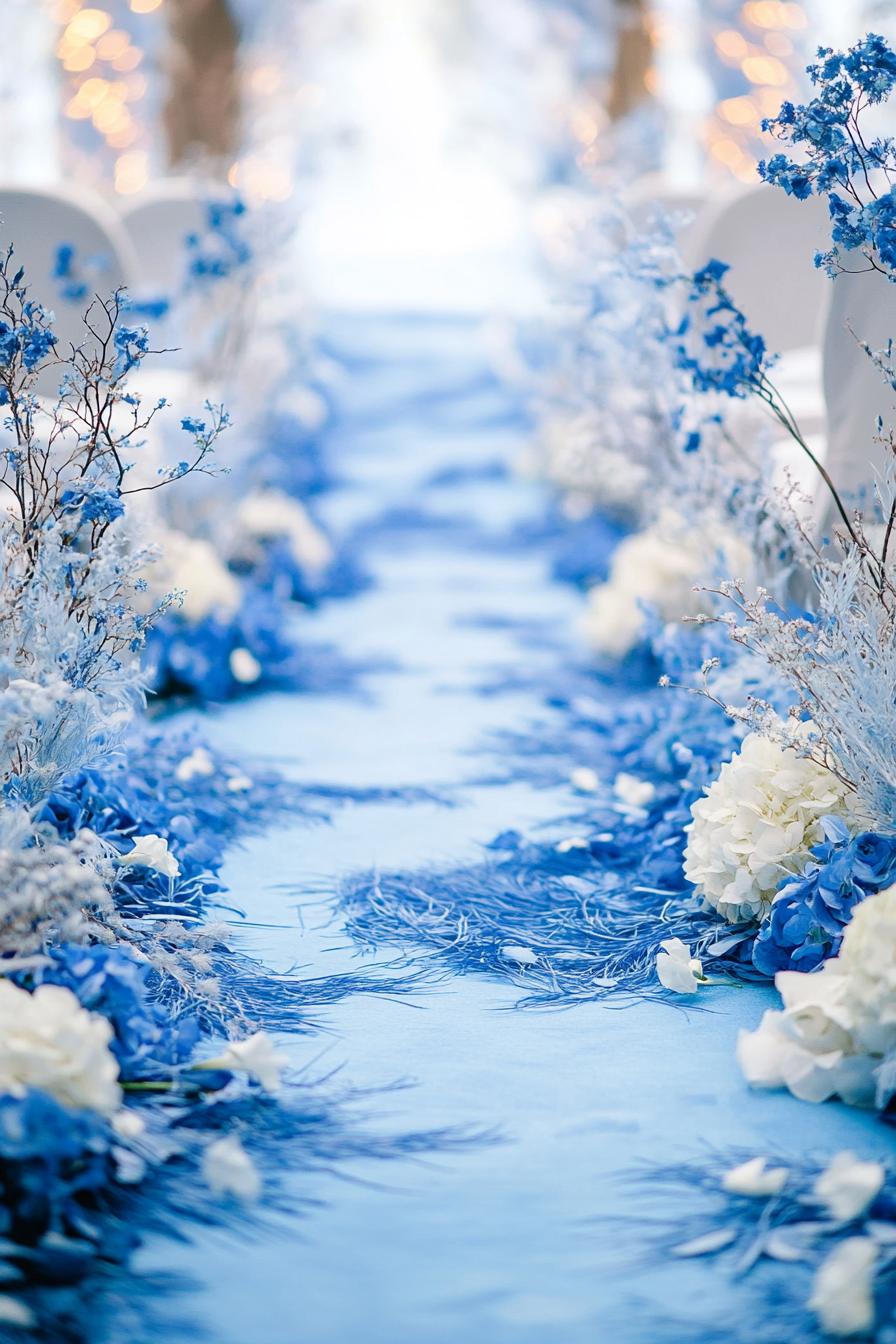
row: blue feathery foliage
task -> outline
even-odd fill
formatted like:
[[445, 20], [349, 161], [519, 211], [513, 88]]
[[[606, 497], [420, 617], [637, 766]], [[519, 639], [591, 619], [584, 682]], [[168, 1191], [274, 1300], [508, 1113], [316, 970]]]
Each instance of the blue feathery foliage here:
[[[848, 1238], [865, 1237], [878, 1249], [873, 1272], [873, 1291], [878, 1325], [890, 1319], [896, 1302], [896, 1265], [891, 1252], [896, 1233], [896, 1173], [889, 1162], [881, 1163], [875, 1174], [880, 1187], [865, 1200], [856, 1199], [857, 1210], [835, 1211], [817, 1191], [817, 1183], [831, 1163], [820, 1155], [768, 1151], [763, 1155], [766, 1166], [782, 1173], [781, 1189], [764, 1195], [726, 1191], [725, 1176], [745, 1163], [757, 1160], [755, 1152], [745, 1150], [712, 1150], [692, 1161], [666, 1165], [648, 1164], [631, 1175], [628, 1182], [650, 1201], [651, 1214], [638, 1220], [640, 1233], [648, 1237], [649, 1261], [701, 1260], [710, 1272], [748, 1280], [759, 1299], [743, 1334], [734, 1329], [729, 1337], [772, 1344], [786, 1335], [806, 1341], [828, 1339], [807, 1306], [815, 1272], [824, 1259]], [[861, 1335], [885, 1338], [873, 1328]], [[850, 1152], [839, 1159], [856, 1160]]]
[[[457, 971], [484, 970], [509, 978], [526, 991], [523, 1003], [557, 1004], [615, 993], [660, 994], [654, 967], [660, 942], [676, 936], [695, 946], [709, 968], [751, 978], [758, 975], [749, 958], [751, 937], [736, 933], [698, 900], [683, 875], [682, 864], [690, 806], [737, 744], [734, 728], [717, 706], [704, 699], [650, 687], [624, 695], [618, 683], [609, 694], [581, 675], [567, 680], [567, 696], [553, 699], [553, 714], [527, 734], [502, 736], [503, 759], [499, 776], [543, 786], [569, 779], [574, 768], [587, 764], [604, 783], [584, 807], [552, 823], [553, 840], [531, 842], [511, 830], [491, 840], [481, 861], [446, 871], [376, 873], [352, 877], [341, 890], [340, 905], [352, 936], [365, 945], [411, 944], [410, 956], [436, 956]], [[643, 807], [627, 805], [610, 787], [621, 772], [653, 786]]]

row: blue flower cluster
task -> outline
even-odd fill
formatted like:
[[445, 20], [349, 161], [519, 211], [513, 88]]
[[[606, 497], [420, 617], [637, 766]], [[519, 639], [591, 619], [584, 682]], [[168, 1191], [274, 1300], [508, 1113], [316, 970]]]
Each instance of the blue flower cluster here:
[[[695, 389], [700, 392], [716, 392], [738, 399], [759, 391], [771, 362], [762, 337], [750, 331], [744, 315], [729, 295], [723, 282], [729, 266], [716, 259], [712, 259], [687, 280], [686, 309], [678, 324], [667, 332], [677, 366], [689, 376]], [[685, 449], [690, 452], [698, 444], [686, 441]]]
[[784, 103], [777, 117], [766, 120], [762, 127], [799, 152], [799, 159], [780, 152], [758, 165], [761, 177], [801, 200], [815, 193], [828, 198], [834, 247], [815, 256], [816, 264], [835, 274], [840, 267], [842, 252], [860, 249], [875, 268], [884, 270], [891, 280], [896, 280], [896, 197], [890, 182], [896, 167], [896, 141], [889, 137], [865, 137], [860, 119], [867, 108], [888, 99], [896, 83], [896, 54], [883, 38], [872, 33], [844, 52], [819, 47], [818, 61], [807, 69], [817, 93], [807, 104]]
[[[250, 689], [293, 683], [299, 675], [300, 658], [287, 630], [287, 614], [279, 597], [254, 582], [245, 581], [239, 609], [230, 617], [213, 614], [192, 624], [173, 609], [148, 632], [145, 658], [152, 690], [159, 696], [183, 696], [221, 702]], [[240, 658], [246, 662], [252, 674], [240, 673]]]
[[224, 279], [247, 266], [254, 254], [241, 226], [245, 221], [247, 207], [241, 197], [235, 195], [230, 199], [218, 199], [205, 202], [205, 231], [190, 233], [186, 239], [188, 280], [198, 284]]
[[114, 1029], [112, 1049], [120, 1064], [122, 1083], [158, 1077], [189, 1060], [200, 1037], [199, 1021], [189, 1010], [174, 1014], [169, 1007], [163, 1008], [152, 996], [153, 989], [158, 989], [158, 978], [148, 962], [138, 960], [121, 948], [101, 946], [65, 946], [52, 950], [50, 966], [37, 974], [35, 982], [63, 985], [72, 991], [84, 1007], [107, 1018]]
[[798, 877], [783, 881], [753, 944], [752, 960], [757, 969], [770, 977], [783, 968], [809, 972], [838, 951], [845, 925], [850, 921], [856, 904], [896, 881], [896, 837], [868, 831], [853, 837], [840, 818], [830, 816], [823, 819], [824, 841], [811, 850], [812, 858]]

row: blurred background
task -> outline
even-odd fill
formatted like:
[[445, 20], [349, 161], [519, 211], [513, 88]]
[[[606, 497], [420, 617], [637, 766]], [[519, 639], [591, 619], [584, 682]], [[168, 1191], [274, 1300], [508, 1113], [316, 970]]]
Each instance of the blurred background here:
[[[896, 21], [888, 0], [315, 0], [1, 0], [7, 38], [0, 50], [0, 101], [6, 133], [0, 144], [0, 186], [76, 183], [124, 209], [162, 178], [187, 174], [230, 185], [250, 204], [273, 203], [303, 221], [302, 249], [313, 288], [328, 302], [475, 307], [482, 303], [482, 254], [516, 258], [531, 245], [531, 205], [543, 191], [600, 179], [611, 163], [616, 180], [658, 176], [675, 190], [707, 193], [754, 181], [761, 119], [803, 88], [803, 68], [818, 44], [847, 42], [864, 27], [892, 30]], [[492, 278], [493, 299], [524, 308], [536, 295], [514, 280], [503, 264]]]

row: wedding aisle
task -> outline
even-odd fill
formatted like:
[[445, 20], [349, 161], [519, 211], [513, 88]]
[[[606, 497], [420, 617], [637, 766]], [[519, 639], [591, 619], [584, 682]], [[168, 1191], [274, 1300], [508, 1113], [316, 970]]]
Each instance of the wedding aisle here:
[[14, 36], [0, 79], [11, 131], [0, 151], [0, 1224], [0, 1342], [87, 1344], [776, 1344], [841, 1338], [896, 1344], [896, 598], [896, 32], [882, 0], [6, 0]]
[[[170, 1243], [149, 1241], [136, 1258], [137, 1273], [185, 1276], [185, 1292], [159, 1304], [155, 1338], [265, 1344], [405, 1344], [629, 1341], [633, 1344], [738, 1338], [731, 1322], [750, 1321], [750, 1340], [781, 1340], [764, 1286], [710, 1269], [701, 1259], [669, 1259], [652, 1217], [680, 1238], [696, 1196], [685, 1187], [665, 1196], [649, 1188], [652, 1168], [707, 1156], [713, 1149], [794, 1159], [843, 1147], [885, 1156], [890, 1140], [874, 1116], [838, 1105], [809, 1108], [785, 1094], [750, 1093], [733, 1056], [737, 1028], [754, 1026], [774, 998], [771, 988], [732, 985], [698, 1008], [663, 1002], [579, 1004], [564, 1011], [514, 1010], [525, 990], [491, 976], [451, 974], [438, 962], [432, 980], [395, 996], [358, 994], [314, 1015], [325, 1034], [280, 1039], [293, 1065], [372, 1091], [363, 1104], [375, 1128], [461, 1127], [472, 1141], [456, 1150], [315, 1174], [282, 1170], [281, 1181], [300, 1207], [258, 1229], [199, 1232], [173, 1256]], [[481, 856], [482, 847], [507, 828], [552, 836], [577, 803], [570, 785], [514, 781], [501, 735], [558, 718], [543, 694], [577, 658], [574, 591], [550, 578], [551, 543], [542, 490], [512, 472], [528, 431], [520, 409], [489, 371], [486, 331], [477, 320], [367, 316], [330, 323], [330, 341], [347, 363], [334, 449], [344, 479], [325, 502], [326, 522], [336, 535], [354, 532], [374, 583], [365, 593], [306, 616], [315, 636], [364, 668], [357, 696], [272, 694], [241, 700], [202, 720], [215, 747], [256, 757], [306, 784], [374, 792], [369, 801], [334, 803], [330, 825], [279, 825], [229, 855], [223, 877], [247, 916], [233, 922], [240, 944], [272, 967], [312, 978], [389, 962], [405, 949], [385, 946], [361, 957], [332, 910], [341, 879], [362, 870], [443, 868]], [[136, 1337], [111, 1323], [109, 1341]]]

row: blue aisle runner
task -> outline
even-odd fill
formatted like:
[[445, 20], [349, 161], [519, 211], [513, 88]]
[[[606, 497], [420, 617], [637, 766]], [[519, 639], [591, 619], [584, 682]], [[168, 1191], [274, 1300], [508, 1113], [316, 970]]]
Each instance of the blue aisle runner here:
[[[162, 1335], [167, 1344], [204, 1338], [223, 1344], [581, 1344], [734, 1339], [777, 1339], [756, 1280], [731, 1281], [701, 1261], [661, 1263], [648, 1220], [660, 1207], [636, 1173], [648, 1164], [692, 1159], [715, 1147], [787, 1154], [852, 1147], [868, 1156], [887, 1153], [887, 1136], [874, 1118], [835, 1106], [811, 1108], [779, 1095], [749, 1095], [733, 1058], [737, 1028], [755, 1024], [773, 995], [755, 986], [715, 991], [700, 1010], [656, 1003], [580, 1005], [564, 1012], [510, 1011], [521, 995], [511, 984], [472, 975], [437, 979], [409, 997], [356, 997], [326, 1011], [325, 1033], [284, 1042], [296, 1064], [321, 1072], [340, 1065], [345, 1083], [373, 1089], [403, 1079], [413, 1086], [369, 1098], [370, 1123], [398, 1127], [457, 1125], [499, 1132], [503, 1141], [430, 1159], [355, 1166], [351, 1175], [284, 1173], [287, 1190], [321, 1204], [257, 1232], [201, 1231], [187, 1247], [151, 1241], [137, 1258], [138, 1271], [185, 1275], [190, 1282]], [[409, 801], [344, 804], [328, 826], [282, 826], [232, 855], [223, 876], [248, 918], [241, 937], [247, 948], [281, 970], [298, 966], [310, 977], [358, 967], [358, 954], [330, 913], [340, 879], [362, 868], [449, 866], [478, 859], [482, 846], [507, 827], [528, 834], [576, 806], [570, 787], [476, 783], [506, 768], [493, 734], [524, 729], [546, 712], [534, 690], [481, 694], [483, 683], [551, 669], [573, 655], [578, 594], [551, 579], [546, 549], [497, 544], [546, 506], [540, 489], [494, 467], [511, 466], [525, 444], [526, 426], [488, 372], [475, 324], [366, 319], [338, 324], [333, 341], [348, 366], [335, 458], [345, 482], [323, 505], [336, 532], [358, 530], [375, 584], [361, 595], [302, 618], [309, 638], [335, 643], [350, 659], [371, 664], [361, 696], [272, 694], [232, 705], [202, 725], [217, 746], [276, 764], [298, 780], [342, 786], [415, 786], [432, 792]], [[513, 620], [544, 625], [545, 639], [522, 647]], [[135, 1339], [131, 1322], [110, 1340]]]

